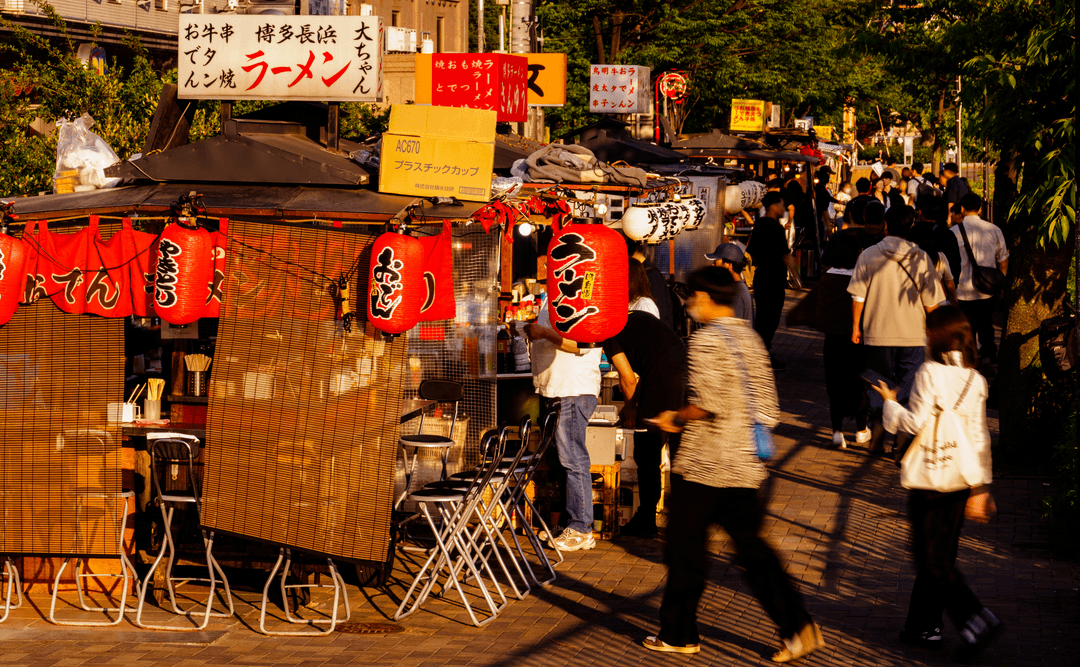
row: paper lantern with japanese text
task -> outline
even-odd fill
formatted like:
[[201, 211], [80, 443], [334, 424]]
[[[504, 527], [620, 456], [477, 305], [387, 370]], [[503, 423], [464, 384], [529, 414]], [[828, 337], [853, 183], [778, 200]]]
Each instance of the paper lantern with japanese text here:
[[162, 233], [158, 245], [158, 259], [155, 280], [155, 313], [165, 321], [175, 325], [185, 325], [197, 321], [206, 310], [208, 294], [213, 275], [212, 249], [213, 243], [207, 229], [191, 228], [179, 223], [173, 223], [168, 225]]
[[620, 332], [626, 323], [628, 310], [628, 257], [625, 242], [620, 234], [600, 224], [586, 224], [576, 223], [563, 228], [552, 238], [547, 255], [547, 286], [549, 294], [549, 314], [552, 325], [562, 336], [582, 344], [600, 343]]
[[375, 327], [388, 334], [395, 335], [408, 331], [417, 324], [427, 292], [424, 277], [424, 247], [418, 239], [402, 234], [387, 232], [378, 237], [372, 247], [367, 298], [368, 319]]
[[26, 269], [27, 251], [26, 243], [20, 239], [0, 233], [0, 326], [6, 324], [12, 317], [18, 308], [22, 295]]
[[214, 318], [220, 317], [224, 291], [224, 276], [226, 265], [225, 258], [227, 245], [228, 223], [228, 218], [219, 218], [219, 230], [210, 234], [211, 242], [212, 270], [206, 298], [206, 308], [201, 317]]

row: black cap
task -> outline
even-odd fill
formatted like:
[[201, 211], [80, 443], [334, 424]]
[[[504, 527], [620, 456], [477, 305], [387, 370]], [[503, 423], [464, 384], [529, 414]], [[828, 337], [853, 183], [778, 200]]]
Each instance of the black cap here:
[[726, 243], [718, 245], [713, 253], [706, 253], [705, 258], [711, 261], [721, 260], [736, 264], [745, 262], [745, 251], [734, 243]]

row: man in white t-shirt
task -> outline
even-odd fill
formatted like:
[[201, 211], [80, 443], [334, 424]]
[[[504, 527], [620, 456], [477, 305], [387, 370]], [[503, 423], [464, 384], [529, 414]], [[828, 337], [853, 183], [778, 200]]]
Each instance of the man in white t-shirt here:
[[952, 227], [951, 231], [956, 237], [960, 249], [961, 269], [959, 278], [956, 282], [956, 291], [960, 307], [970, 321], [977, 340], [981, 360], [996, 361], [995, 335], [992, 318], [998, 295], [983, 294], [974, 288], [970, 258], [961, 233], [962, 226], [971, 245], [971, 250], [977, 265], [985, 267], [995, 267], [1007, 274], [1009, 253], [1001, 228], [980, 218], [983, 201], [980, 196], [970, 192], [961, 198], [960, 205], [964, 217], [961, 223]]
[[911, 170], [912, 174], [908, 181], [907, 190], [907, 194], [909, 198], [909, 205], [913, 207], [917, 207], [918, 193], [919, 186], [925, 184], [926, 180], [923, 175], [924, 164], [915, 162], [912, 166]]
[[559, 399], [559, 418], [556, 434], [556, 444], [560, 463], [566, 471], [566, 512], [569, 518], [568, 525], [558, 537], [550, 536], [549, 541], [562, 551], [588, 550], [594, 548], [591, 461], [585, 441], [588, 421], [595, 410], [601, 382], [600, 367], [602, 348], [578, 349], [575, 342], [564, 337], [551, 326], [548, 310], [545, 304], [536, 323], [524, 324], [525, 335], [531, 340], [531, 358], [535, 389], [550, 402]]

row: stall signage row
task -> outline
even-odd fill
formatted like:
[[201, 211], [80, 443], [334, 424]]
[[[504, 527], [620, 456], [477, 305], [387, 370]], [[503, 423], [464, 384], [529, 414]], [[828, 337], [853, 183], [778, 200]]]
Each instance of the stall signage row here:
[[650, 86], [651, 68], [634, 65], [593, 64], [590, 69], [590, 111], [594, 113], [648, 113], [650, 109]]
[[297, 16], [220, 14], [214, 15], [180, 14], [178, 38], [178, 80], [180, 97], [191, 99], [254, 99], [377, 102], [382, 100], [382, 62], [383, 22], [379, 16]]
[[497, 121], [502, 122], [523, 122], [527, 120], [527, 98], [528, 61], [525, 57], [500, 54], [440, 54], [433, 55], [432, 68], [432, 104], [439, 106], [493, 110], [497, 112]]

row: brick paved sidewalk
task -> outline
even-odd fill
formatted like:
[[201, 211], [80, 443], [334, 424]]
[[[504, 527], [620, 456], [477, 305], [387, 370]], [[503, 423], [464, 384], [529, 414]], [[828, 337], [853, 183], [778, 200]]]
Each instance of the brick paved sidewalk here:
[[[223, 664], [310, 667], [321, 665], [651, 665], [691, 663], [695, 665], [765, 665], [779, 643], [775, 628], [752, 597], [734, 561], [726, 534], [714, 535], [714, 558], [700, 618], [704, 646], [696, 657], [647, 653], [637, 642], [654, 631], [665, 576], [659, 540], [617, 539], [588, 552], [569, 554], [554, 585], [511, 603], [505, 613], [483, 629], [472, 628], [454, 597], [431, 600], [392, 634], [343, 634], [314, 638], [271, 638], [258, 634], [258, 594], [252, 586], [238, 591], [238, 618], [213, 622], [205, 633], [174, 633], [140, 630], [126, 621], [116, 628], [88, 630], [55, 627], [42, 618], [49, 608], [45, 587], [36, 587], [29, 601], [0, 627], [0, 666], [161, 665], [192, 667]], [[897, 639], [914, 576], [908, 553], [908, 531], [897, 469], [890, 460], [868, 457], [862, 449], [834, 450], [829, 443], [828, 414], [821, 358], [822, 337], [811, 330], [780, 330], [776, 339], [777, 355], [789, 365], [777, 378], [784, 418], [777, 431], [778, 457], [769, 466], [767, 532], [824, 630], [827, 647], [799, 665], [947, 665], [947, 656], [906, 648]], [[1052, 560], [1038, 506], [1046, 484], [1043, 479], [998, 477], [993, 488], [1001, 514], [989, 525], [966, 525], [958, 559], [975, 592], [1006, 622], [1008, 630], [984, 656], [981, 664], [1042, 667], [1076, 666], [1080, 640], [1078, 563]], [[387, 590], [353, 589], [354, 621], [389, 623], [405, 583], [396, 579]], [[957, 646], [956, 629], [946, 628], [946, 646]], [[316, 594], [314, 609], [329, 610], [327, 597]]]

